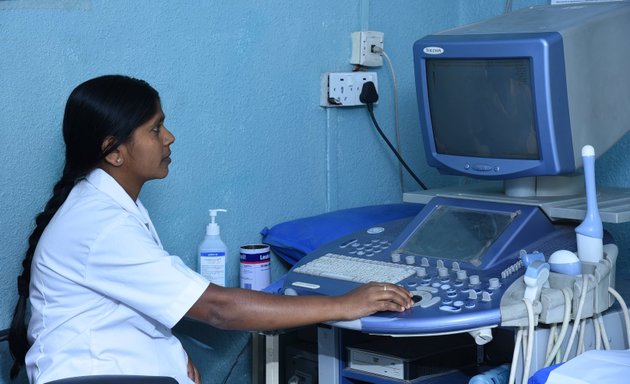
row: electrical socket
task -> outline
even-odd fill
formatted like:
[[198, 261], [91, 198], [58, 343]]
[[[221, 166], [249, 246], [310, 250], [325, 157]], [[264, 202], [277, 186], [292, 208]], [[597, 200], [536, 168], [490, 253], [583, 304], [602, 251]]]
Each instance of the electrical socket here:
[[370, 31], [360, 31], [351, 33], [352, 47], [352, 53], [350, 63], [359, 65], [372, 67], [373, 66], [383, 66], [383, 59], [381, 54], [372, 52], [373, 47], [378, 47], [383, 49], [384, 34], [382, 32]]
[[320, 104], [323, 107], [337, 107], [365, 105], [359, 99], [363, 85], [371, 80], [378, 91], [377, 75], [376, 72], [337, 72], [335, 73], [324, 73], [321, 78], [322, 82], [322, 90]]

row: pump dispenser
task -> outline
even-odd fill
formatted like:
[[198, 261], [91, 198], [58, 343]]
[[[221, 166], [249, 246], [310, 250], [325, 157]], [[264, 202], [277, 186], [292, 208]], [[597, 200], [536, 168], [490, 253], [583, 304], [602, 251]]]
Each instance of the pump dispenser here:
[[226, 286], [226, 263], [227, 247], [220, 237], [220, 227], [216, 221], [217, 212], [228, 212], [224, 209], [210, 209], [209, 212], [211, 220], [206, 229], [206, 236], [199, 246], [198, 253], [198, 272], [212, 283], [221, 286]]

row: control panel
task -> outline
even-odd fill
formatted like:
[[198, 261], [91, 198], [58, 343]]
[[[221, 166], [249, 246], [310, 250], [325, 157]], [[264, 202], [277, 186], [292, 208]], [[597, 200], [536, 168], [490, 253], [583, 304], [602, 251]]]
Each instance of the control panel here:
[[354, 321], [333, 323], [335, 326], [377, 334], [402, 335], [435, 335], [480, 330], [498, 326], [501, 322], [500, 306], [502, 297], [510, 285], [523, 276], [525, 270], [520, 255], [524, 252], [540, 251], [549, 254], [558, 249], [576, 249], [574, 226], [556, 226], [536, 207], [502, 203], [486, 202], [437, 197], [433, 199], [415, 218], [398, 220], [371, 227], [329, 243], [300, 260], [285, 278], [284, 293], [291, 295], [337, 295], [345, 293], [368, 281], [386, 281], [405, 287], [413, 294], [415, 305], [403, 313], [383, 312]]

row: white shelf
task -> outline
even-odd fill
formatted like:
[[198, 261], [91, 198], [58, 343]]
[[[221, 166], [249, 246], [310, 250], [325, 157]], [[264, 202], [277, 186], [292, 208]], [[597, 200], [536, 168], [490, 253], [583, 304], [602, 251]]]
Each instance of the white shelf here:
[[[466, 199], [532, 205], [538, 206], [553, 220], [567, 219], [580, 221], [584, 218], [586, 210], [586, 199], [584, 195], [541, 197], [511, 197], [505, 195], [501, 184], [496, 183], [488, 184], [481, 183], [465, 186], [403, 193], [403, 201], [407, 202], [427, 204], [432, 198], [437, 196]], [[600, 188], [597, 193], [598, 205], [602, 221], [606, 223], [621, 223], [630, 222], [630, 190], [618, 188]]]

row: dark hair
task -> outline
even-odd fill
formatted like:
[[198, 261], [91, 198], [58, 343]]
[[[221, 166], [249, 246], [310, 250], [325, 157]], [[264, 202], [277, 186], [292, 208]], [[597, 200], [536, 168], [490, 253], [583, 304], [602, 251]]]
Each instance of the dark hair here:
[[[19, 298], [14, 313], [9, 335], [9, 347], [15, 361], [11, 369], [10, 375], [12, 379], [16, 377], [24, 363], [25, 356], [30, 346], [27, 339], [26, 321], [25, 317], [29, 290], [32, 260], [36, 246], [44, 230], [54, 215], [66, 199], [72, 188], [102, 161], [106, 156], [128, 140], [134, 130], [156, 114], [159, 103], [159, 93], [144, 81], [120, 75], [108, 75], [89, 80], [76, 87], [69, 96], [66, 106], [63, 121], [63, 136], [66, 148], [65, 163], [61, 177], [54, 186], [52, 196], [45, 206], [44, 210], [36, 216], [34, 229], [28, 240], [28, 248], [22, 263], [23, 271], [17, 280]], [[112, 138], [104, 149], [103, 144], [108, 138]]]

